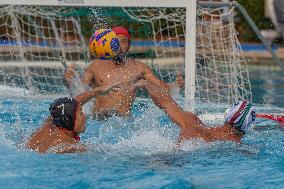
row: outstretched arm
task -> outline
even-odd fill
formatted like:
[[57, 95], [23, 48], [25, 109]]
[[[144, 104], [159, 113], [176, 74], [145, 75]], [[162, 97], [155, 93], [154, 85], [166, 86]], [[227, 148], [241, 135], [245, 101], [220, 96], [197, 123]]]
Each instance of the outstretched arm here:
[[145, 69], [144, 79], [150, 82], [154, 85], [160, 88], [166, 92], [167, 93], [169, 93], [170, 89], [170, 86], [161, 80], [156, 77], [153, 73], [151, 69], [148, 67], [143, 68]]
[[179, 126], [182, 128], [182, 127], [186, 127], [186, 122], [184, 118], [185, 113], [184, 112], [172, 98], [163, 88], [160, 88], [148, 81], [144, 80], [139, 80], [135, 85], [135, 86], [140, 87], [146, 89], [151, 98], [155, 104], [157, 106], [160, 108], [165, 111], [165, 112], [173, 122], [174, 122]]
[[95, 97], [99, 95], [104, 95], [110, 92], [111, 91], [116, 91], [121, 83], [120, 81], [119, 83], [111, 84], [112, 85], [107, 85], [100, 87], [95, 88], [91, 90], [85, 91], [82, 93], [76, 96], [75, 99], [82, 105], [83, 105], [90, 100]]
[[190, 129], [194, 129], [196, 132], [201, 133], [205, 132], [206, 128], [202, 126], [204, 126], [204, 125], [200, 119], [194, 114], [190, 112], [186, 112], [182, 110], [177, 103], [173, 100], [171, 96], [162, 89], [145, 80], [140, 80], [134, 85], [140, 87], [141, 87], [147, 90], [155, 105], [162, 109], [168, 115], [170, 119], [174, 122], [180, 127], [182, 131]]

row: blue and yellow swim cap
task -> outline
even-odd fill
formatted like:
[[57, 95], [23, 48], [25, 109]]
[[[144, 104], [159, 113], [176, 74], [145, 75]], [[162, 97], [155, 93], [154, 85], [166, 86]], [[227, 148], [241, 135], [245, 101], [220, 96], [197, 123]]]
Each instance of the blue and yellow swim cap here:
[[255, 108], [254, 108], [252, 104], [246, 101], [240, 101], [238, 102], [237, 102], [230, 108], [225, 112], [225, 122], [239, 130], [245, 133], [247, 132], [247, 130], [255, 120], [256, 116]]

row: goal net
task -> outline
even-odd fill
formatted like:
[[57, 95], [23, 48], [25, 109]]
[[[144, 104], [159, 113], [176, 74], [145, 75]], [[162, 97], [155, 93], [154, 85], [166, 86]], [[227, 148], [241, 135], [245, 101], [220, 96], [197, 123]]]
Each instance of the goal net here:
[[[186, 26], [186, 12], [186, 8], [181, 7], [175, 8], [163, 7], [123, 7], [67, 6], [9, 5], [0, 5], [0, 85], [24, 88], [43, 96], [51, 94], [67, 94], [63, 79], [64, 64], [76, 63], [78, 72], [82, 73], [83, 69], [90, 63], [94, 57], [90, 56], [88, 46], [90, 36], [98, 28], [111, 28], [115, 26], [123, 26], [128, 28], [132, 36], [131, 46], [129, 56], [137, 59], [150, 66], [158, 77], [166, 82], [174, 82], [177, 74], [187, 75], [191, 72], [185, 69], [185, 46], [194, 44], [186, 44], [186, 29], [192, 26]], [[190, 14], [197, 14], [196, 29], [195, 94], [195, 100], [220, 103], [230, 103], [237, 99], [251, 99], [250, 85], [246, 63], [243, 57], [234, 23], [234, 7], [208, 8], [197, 7], [197, 11]], [[186, 81], [185, 86], [193, 85]]]

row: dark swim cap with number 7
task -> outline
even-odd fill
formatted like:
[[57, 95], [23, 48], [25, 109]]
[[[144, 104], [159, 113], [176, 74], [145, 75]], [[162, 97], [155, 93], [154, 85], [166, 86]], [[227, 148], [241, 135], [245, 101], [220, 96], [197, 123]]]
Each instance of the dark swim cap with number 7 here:
[[62, 98], [56, 99], [52, 104], [51, 102], [49, 110], [52, 117], [52, 120], [53, 124], [60, 128], [62, 128], [73, 131], [74, 128], [76, 116], [76, 112], [78, 104], [79, 103], [75, 100], [76, 99], [64, 97], [66, 98]]

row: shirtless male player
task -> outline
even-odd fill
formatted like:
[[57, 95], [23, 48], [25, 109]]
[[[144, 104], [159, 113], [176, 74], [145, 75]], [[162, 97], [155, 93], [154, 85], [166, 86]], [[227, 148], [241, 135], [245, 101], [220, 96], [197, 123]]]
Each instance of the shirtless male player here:
[[40, 153], [52, 152], [55, 153], [62, 153], [81, 152], [86, 151], [86, 147], [78, 142], [80, 139], [79, 134], [85, 132], [86, 117], [82, 110], [82, 106], [88, 101], [94, 97], [106, 95], [111, 91], [117, 90], [118, 84], [112, 84], [110, 85], [106, 85], [102, 87], [98, 87], [92, 90], [86, 91], [79, 95], [74, 98], [60, 98], [56, 100], [51, 104], [49, 109], [50, 115], [43, 124], [43, 126], [35, 131], [27, 142], [26, 146], [31, 149]]
[[[121, 116], [130, 116], [131, 112], [131, 107], [135, 97], [136, 92], [135, 88], [131, 87], [136, 81], [143, 79], [148, 81], [168, 93], [170, 89], [167, 84], [155, 77], [151, 69], [146, 65], [134, 59], [128, 58], [126, 56], [130, 47], [130, 35], [127, 29], [120, 27], [116, 27], [111, 29], [116, 33], [119, 38], [120, 44], [120, 49], [118, 55], [114, 59], [106, 60], [95, 60], [87, 67], [81, 80], [82, 84], [93, 88], [100, 87], [114, 83], [119, 82], [124, 83], [120, 85], [120, 90], [116, 92], [111, 92], [107, 95], [97, 97], [95, 105], [93, 111], [96, 119], [101, 120], [114, 115]], [[69, 67], [65, 73], [64, 76], [68, 88], [71, 82], [74, 77], [74, 68]]]

